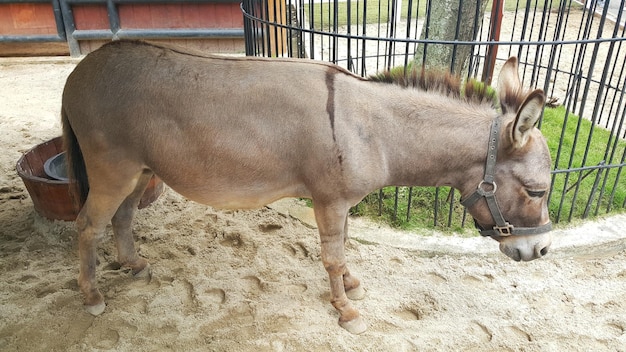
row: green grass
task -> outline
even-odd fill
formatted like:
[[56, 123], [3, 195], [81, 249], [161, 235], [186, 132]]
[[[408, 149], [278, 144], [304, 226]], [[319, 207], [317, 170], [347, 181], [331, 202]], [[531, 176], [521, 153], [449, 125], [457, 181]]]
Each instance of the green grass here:
[[[314, 3], [312, 9], [309, 5], [305, 5], [305, 13], [310, 24], [315, 29], [319, 30], [330, 31], [336, 26], [357, 25], [376, 23], [387, 23], [391, 15], [390, 1], [375, 1], [352, 1], [338, 2], [336, 8], [334, 2]], [[414, 1], [412, 8], [412, 19], [419, 13], [423, 17], [425, 10], [426, 1], [420, 1], [419, 12], [418, 10], [417, 1]], [[408, 1], [404, 0], [402, 3], [401, 17], [406, 19], [408, 11]]]
[[[542, 131], [546, 137], [554, 163], [557, 162], [557, 151], [561, 142], [561, 150], [555, 169], [564, 170], [582, 167], [586, 148], [588, 150], [584, 166], [593, 166], [598, 165], [602, 162], [614, 164], [618, 164], [626, 147], [626, 141], [619, 140], [616, 147], [617, 155], [613, 157], [613, 161], [605, 160], [611, 157], [606, 155], [607, 145], [614, 147], [615, 139], [608, 130], [597, 127], [593, 128], [593, 135], [591, 122], [572, 114], [566, 114], [564, 106], [554, 109], [546, 109], [542, 127]], [[578, 173], [573, 173], [568, 177], [564, 174], [555, 174], [550, 203], [550, 214], [553, 219], [566, 220], [570, 218], [581, 218], [594, 214], [597, 207], [600, 214], [605, 213], [608, 209], [623, 210], [622, 205], [626, 196], [626, 175], [621, 176], [616, 184], [617, 169], [603, 169], [597, 181], [599, 170], [585, 171]], [[589, 214], [584, 214], [591, 192], [595, 192]], [[598, 199], [603, 183], [605, 188], [598, 205]], [[558, 208], [562, 201], [562, 208], [559, 215]], [[611, 201], [611, 194], [615, 188], [615, 194]], [[579, 136], [576, 141], [576, 129]], [[565, 132], [562, 131], [565, 124]]]
[[[367, 216], [396, 227], [409, 230], [428, 229], [435, 229], [448, 233], [476, 234], [472, 229], [472, 220], [470, 215], [466, 215], [465, 222], [466, 228], [462, 227], [464, 216], [464, 209], [458, 202], [459, 192], [445, 187], [439, 188], [439, 200], [436, 206], [438, 217], [436, 223], [434, 215], [436, 188], [430, 187], [413, 188], [411, 192], [411, 216], [407, 219], [407, 211], [409, 187], [388, 187], [383, 189], [382, 198], [378, 192], [370, 195], [352, 210], [354, 215]], [[562, 133], [563, 141], [557, 169], [569, 169], [570, 156], [574, 154], [571, 168], [580, 167], [592, 126], [589, 120], [579, 118], [569, 113], [564, 134], [563, 129], [566, 118], [566, 110], [562, 107], [546, 108], [541, 129], [548, 142], [553, 162], [555, 162]], [[579, 219], [583, 217], [588, 199], [593, 189], [597, 170], [581, 180], [577, 198], [574, 200], [575, 185], [579, 178], [578, 173], [571, 173], [567, 185], [565, 173], [554, 175], [554, 183], [550, 199], [549, 210], [553, 220], [557, 220], [558, 210], [563, 199], [560, 221], [567, 220], [574, 203], [573, 219]], [[613, 212], [623, 212], [622, 204], [626, 198], [626, 175], [622, 175], [616, 184], [617, 169], [612, 170], [604, 170], [594, 197], [592, 211], [588, 216], [592, 216], [598, 203], [599, 189], [602, 185], [607, 174], [605, 190], [600, 201], [600, 214], [606, 213], [609, 204]], [[609, 131], [598, 127], [594, 128], [587, 158], [586, 165], [596, 165], [604, 159], [606, 146], [615, 142]], [[622, 154], [626, 147], [626, 141], [619, 139], [617, 149]], [[398, 195], [398, 210], [394, 215], [394, 205], [396, 201], [396, 191]], [[576, 147], [573, 147], [577, 128], [579, 137]], [[617, 164], [623, 155], [619, 154], [614, 159], [613, 164]], [[453, 208], [451, 213], [449, 199], [454, 196]], [[449, 214], [451, 214], [451, 226], [447, 227]], [[379, 202], [382, 202], [382, 212], [379, 216]], [[615, 188], [615, 194], [610, 204], [608, 203]], [[563, 190], [570, 190], [563, 195]]]
[[[447, 232], [461, 233], [468, 232], [462, 227], [464, 209], [458, 202], [459, 192], [447, 187], [440, 187], [438, 191], [435, 187], [387, 187], [382, 190], [382, 198], [380, 193], [374, 193], [369, 195], [356, 207], [352, 211], [352, 215], [365, 216], [401, 229], [409, 230], [426, 229], [435, 229]], [[448, 227], [449, 205], [448, 199], [453, 195], [457, 201], [453, 203], [452, 220]], [[410, 215], [407, 219], [407, 207], [409, 203], [409, 190], [411, 194], [411, 203]], [[396, 191], [398, 195], [398, 210], [394, 215], [394, 205], [396, 201]], [[435, 208], [436, 192], [439, 192], [439, 200]], [[434, 211], [436, 207], [438, 215], [436, 223], [434, 217]], [[379, 203], [382, 199], [382, 211], [380, 213]], [[466, 221], [472, 221], [468, 214]]]
[[[325, 31], [332, 31], [334, 26], [359, 25], [367, 24], [384, 23], [388, 22], [391, 15], [391, 1], [379, 0], [371, 0], [369, 1], [344, 1], [338, 2], [336, 9], [334, 1], [313, 4], [313, 6], [305, 5], [304, 10], [308, 23], [313, 29]], [[518, 1], [505, 1], [504, 11], [515, 11], [517, 7], [522, 12], [530, 2], [530, 11], [541, 11], [545, 5], [545, 1]], [[413, 0], [411, 4], [411, 19], [420, 18], [425, 18], [427, 0]], [[409, 0], [403, 0], [401, 6], [401, 19], [407, 19], [409, 11]], [[552, 10], [558, 9], [559, 1], [554, 1], [550, 3]], [[490, 12], [492, 7], [492, 2], [489, 1], [486, 8], [486, 13]], [[582, 8], [582, 6], [573, 2], [572, 8]]]

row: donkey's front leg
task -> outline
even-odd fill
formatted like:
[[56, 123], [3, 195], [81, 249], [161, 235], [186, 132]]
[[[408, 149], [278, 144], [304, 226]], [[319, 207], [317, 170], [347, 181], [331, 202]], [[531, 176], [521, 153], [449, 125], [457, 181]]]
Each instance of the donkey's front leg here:
[[331, 297], [331, 303], [340, 312], [339, 325], [352, 333], [357, 334], [364, 332], [367, 328], [366, 324], [360, 314], [351, 304], [346, 293], [346, 287], [350, 291], [360, 287], [359, 281], [350, 274], [347, 268], [344, 247], [344, 228], [346, 221], [347, 211], [344, 207], [330, 206], [324, 206], [316, 203], [314, 208], [319, 230], [321, 243], [321, 255], [323, 264], [328, 273], [330, 281]]
[[[365, 296], [365, 291], [360, 283], [359, 279], [351, 275], [346, 265], [346, 267], [343, 276], [344, 287], [347, 297], [352, 300], [362, 300]], [[344, 227], [343, 236], [344, 248], [349, 239], [348, 234], [348, 213], [346, 213]]]

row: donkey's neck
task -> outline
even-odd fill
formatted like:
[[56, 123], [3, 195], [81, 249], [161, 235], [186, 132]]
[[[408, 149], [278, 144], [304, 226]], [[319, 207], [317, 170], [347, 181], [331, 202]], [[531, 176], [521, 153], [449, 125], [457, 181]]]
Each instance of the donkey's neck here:
[[497, 115], [497, 111], [486, 105], [474, 104], [432, 93], [407, 90], [403, 90], [403, 94], [398, 94], [396, 99], [388, 99], [386, 109], [391, 109], [392, 115], [383, 122], [387, 125], [379, 130], [379, 136], [393, 142], [389, 143], [384, 155], [388, 178], [387, 185], [427, 186], [450, 186], [460, 189], [463, 183], [467, 181], [470, 174], [482, 172], [487, 151], [489, 129], [492, 121]]

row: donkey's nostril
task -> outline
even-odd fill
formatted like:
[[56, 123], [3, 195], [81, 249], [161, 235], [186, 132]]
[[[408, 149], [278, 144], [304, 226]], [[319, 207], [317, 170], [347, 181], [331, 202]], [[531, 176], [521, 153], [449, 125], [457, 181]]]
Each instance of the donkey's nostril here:
[[548, 248], [547, 246], [543, 248], [540, 251], [541, 256], [545, 256], [548, 252]]

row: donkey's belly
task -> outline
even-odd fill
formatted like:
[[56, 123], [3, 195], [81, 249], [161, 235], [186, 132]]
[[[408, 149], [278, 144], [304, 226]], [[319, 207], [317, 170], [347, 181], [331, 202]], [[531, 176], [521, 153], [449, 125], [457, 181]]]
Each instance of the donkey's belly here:
[[[150, 135], [159, 135], [155, 140], [143, 140], [136, 143], [142, 151], [136, 158], [143, 167], [151, 170], [165, 182], [169, 187], [191, 200], [218, 208], [235, 209], [245, 209], [261, 207], [283, 197], [311, 197], [309, 187], [311, 182], [306, 180], [306, 169], [300, 159], [293, 155], [295, 147], [285, 148], [282, 143], [293, 144], [294, 137], [283, 131], [280, 139], [262, 138], [255, 136], [246, 139], [236, 134], [241, 131], [233, 131], [232, 128], [222, 127], [219, 134], [211, 135], [211, 131], [201, 133], [187, 129], [182, 130], [169, 136], [155, 132]], [[248, 126], [252, 135], [258, 134], [259, 126]], [[150, 148], [142, 147], [149, 144]]]
[[187, 187], [179, 185], [169, 185], [173, 190], [189, 199], [199, 203], [222, 209], [252, 209], [262, 207], [279, 199], [287, 197], [292, 197], [311, 198], [310, 194], [304, 186], [294, 185], [282, 186], [266, 184], [264, 185], [244, 186], [221, 186], [211, 187], [206, 185], [198, 187]]

